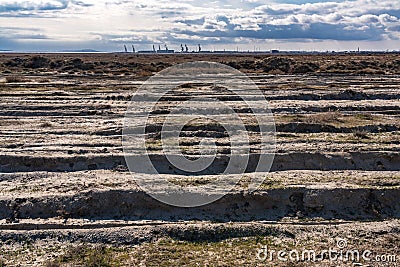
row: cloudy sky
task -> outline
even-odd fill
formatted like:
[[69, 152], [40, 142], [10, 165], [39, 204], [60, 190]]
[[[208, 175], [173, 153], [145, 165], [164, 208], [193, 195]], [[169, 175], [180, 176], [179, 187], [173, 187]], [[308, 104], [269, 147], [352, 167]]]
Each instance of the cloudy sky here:
[[0, 0], [0, 50], [29, 51], [55, 51], [81, 49], [94, 49], [104, 51], [121, 51], [124, 44], [135, 45], [136, 49], [151, 49], [152, 45], [167, 45], [172, 49], [179, 49], [181, 43], [186, 44], [193, 50], [198, 43], [203, 45], [203, 50], [237, 49], [244, 50], [268, 50], [272, 49], [289, 50], [354, 50], [358, 47], [363, 50], [400, 50], [400, 0], [308, 0], [223, 0], [217, 1], [193, 0], [9, 0]]

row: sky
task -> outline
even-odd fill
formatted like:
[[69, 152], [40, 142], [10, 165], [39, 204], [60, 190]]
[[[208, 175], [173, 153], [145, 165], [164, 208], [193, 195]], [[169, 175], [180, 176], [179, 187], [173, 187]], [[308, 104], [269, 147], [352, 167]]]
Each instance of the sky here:
[[363, 50], [400, 50], [400, 0], [308, 0], [226, 0], [214, 1], [192, 0], [36, 0], [0, 0], [0, 50], [53, 52], [68, 50], [91, 49], [102, 51], [122, 51], [125, 44], [130, 49], [133, 44], [137, 50], [151, 50], [153, 45], [162, 47], [166, 44], [171, 49], [180, 50], [181, 44], [187, 44], [190, 50], [195, 50], [200, 43], [204, 50], [237, 50], [246, 51], [279, 49], [280, 50], [333, 51], [355, 50], [359, 47]]

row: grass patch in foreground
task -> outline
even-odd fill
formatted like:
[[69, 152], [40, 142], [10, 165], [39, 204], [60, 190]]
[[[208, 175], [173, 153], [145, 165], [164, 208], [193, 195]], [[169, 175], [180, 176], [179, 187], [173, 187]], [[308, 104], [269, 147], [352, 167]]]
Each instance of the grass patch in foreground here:
[[57, 258], [56, 260], [46, 263], [45, 267], [74, 266], [97, 267], [105, 267], [124, 266], [128, 259], [129, 258], [127, 252], [123, 249], [112, 247], [108, 247], [103, 245], [97, 246], [93, 246], [82, 244], [83, 245], [73, 246], [69, 247], [65, 253]]
[[271, 248], [279, 248], [279, 246], [275, 245], [270, 237], [257, 236], [259, 237], [253, 237], [235, 238], [217, 242], [190, 242], [177, 240], [169, 238], [160, 240], [158, 242], [145, 244], [139, 247], [132, 256], [132, 264], [136, 266], [143, 262], [146, 266], [254, 266], [260, 262], [257, 260], [256, 253], [261, 246], [266, 245]]
[[171, 238], [163, 238], [151, 243], [145, 243], [139, 246], [119, 248], [118, 247], [98, 246], [85, 244], [69, 247], [66, 252], [53, 261], [45, 263], [45, 267], [78, 266], [92, 267], [125, 266], [230, 266], [253, 266], [259, 262], [256, 256], [257, 250], [262, 246], [267, 246], [272, 249], [278, 249], [283, 248], [279, 245], [274, 244], [272, 237], [262, 236], [249, 237], [233, 238], [217, 242], [196, 242], [184, 241]]

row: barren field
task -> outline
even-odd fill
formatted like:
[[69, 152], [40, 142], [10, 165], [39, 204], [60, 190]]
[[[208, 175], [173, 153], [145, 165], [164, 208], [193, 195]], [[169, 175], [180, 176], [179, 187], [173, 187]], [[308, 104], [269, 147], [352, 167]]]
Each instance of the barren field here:
[[[397, 255], [397, 262], [359, 262], [368, 266], [399, 266], [400, 256], [400, 54], [365, 55], [318, 55], [300, 56], [182, 54], [178, 55], [91, 54], [1, 54], [0, 60], [0, 266], [322, 266], [352, 266], [350, 262], [329, 262], [326, 258], [316, 263], [306, 262], [262, 261], [257, 258], [257, 252], [263, 245], [276, 250], [306, 249], [325, 250], [336, 247], [338, 240], [345, 239], [349, 249], [371, 250], [374, 255]], [[260, 150], [257, 138], [259, 129], [251, 119], [246, 119], [247, 109], [233, 96], [206, 84], [182, 86], [160, 104], [146, 132], [146, 146], [154, 164], [166, 179], [182, 186], [200, 185], [216, 178], [224, 169], [229, 158], [230, 142], [223, 128], [208, 121], [199, 121], [185, 126], [180, 137], [180, 149], [189, 158], [199, 157], [197, 147], [203, 138], [212, 136], [216, 141], [219, 155], [211, 169], [197, 176], [187, 176], [170, 166], [160, 144], [160, 129], [165, 116], [174, 105], [196, 95], [214, 96], [232, 106], [243, 117], [251, 139], [249, 167], [235, 189], [217, 202], [199, 208], [177, 208], [155, 201], [138, 187], [126, 166], [122, 144], [122, 133], [124, 116], [132, 96], [148, 77], [172, 65], [191, 61], [210, 61], [224, 63], [245, 73], [260, 87], [269, 103], [276, 125], [276, 154], [270, 173], [254, 173], [254, 165]], [[249, 195], [246, 191], [246, 179], [266, 178], [260, 189]], [[134, 174], [150, 180], [154, 178], [149, 174]], [[145, 152], [137, 148], [136, 155], [140, 156]]]

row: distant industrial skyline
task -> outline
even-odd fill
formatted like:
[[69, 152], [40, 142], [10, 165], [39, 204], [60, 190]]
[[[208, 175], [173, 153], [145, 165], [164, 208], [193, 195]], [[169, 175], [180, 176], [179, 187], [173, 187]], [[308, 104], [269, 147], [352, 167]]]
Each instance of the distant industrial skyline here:
[[152, 50], [154, 46], [168, 46], [170, 50], [181, 51], [181, 44], [186, 44], [189, 51], [196, 51], [200, 43], [203, 50], [262, 51], [276, 50], [319, 51], [353, 51], [357, 49], [375, 51], [400, 50], [400, 1], [386, 0], [334, 0], [330, 1], [322, 0], [273, 0], [196, 1], [188, 0], [57, 0], [1, 0], [0, 5], [0, 50], [43, 52], [90, 49], [107, 52], [123, 52], [125, 44], [130, 51], [133, 44], [135, 51]]

